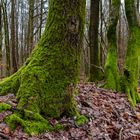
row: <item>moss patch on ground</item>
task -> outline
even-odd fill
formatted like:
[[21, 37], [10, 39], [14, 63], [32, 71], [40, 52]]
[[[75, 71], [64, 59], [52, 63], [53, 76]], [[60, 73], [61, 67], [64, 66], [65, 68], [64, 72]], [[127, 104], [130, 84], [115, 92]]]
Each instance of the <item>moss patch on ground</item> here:
[[21, 113], [22, 112], [15, 113], [7, 117], [5, 121], [6, 121], [10, 128], [13, 130], [19, 125], [22, 126], [23, 130], [30, 135], [37, 135], [43, 132], [50, 131], [56, 131], [64, 128], [63, 125], [59, 124], [59, 123], [54, 126], [53, 126], [44, 118], [39, 114], [38, 113], [34, 113], [30, 111], [26, 110], [25, 110]]
[[0, 113], [3, 111], [10, 110], [11, 108], [12, 107], [8, 104], [4, 103], [0, 103]]

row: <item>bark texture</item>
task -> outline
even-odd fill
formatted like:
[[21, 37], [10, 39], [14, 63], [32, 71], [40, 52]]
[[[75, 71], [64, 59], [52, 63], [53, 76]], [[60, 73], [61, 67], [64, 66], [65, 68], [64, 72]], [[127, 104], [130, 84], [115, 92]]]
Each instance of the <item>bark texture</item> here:
[[2, 76], [2, 40], [3, 42], [2, 35], [2, 25], [3, 27], [2, 22], [2, 4], [0, 2], [0, 68], [1, 66], [0, 70], [1, 68], [0, 73], [1, 78]]
[[129, 28], [129, 40], [127, 49], [126, 64], [124, 72], [124, 79], [125, 79], [123, 83], [125, 83], [124, 90], [128, 95], [129, 99], [133, 105], [134, 105], [139, 102], [140, 102], [140, 96], [137, 91], [138, 84], [139, 70], [140, 69], [139, 66], [140, 46], [140, 40], [139, 42], [140, 36], [140, 28], [139, 23], [137, 18], [140, 18], [140, 17], [137, 16], [137, 8], [135, 4], [135, 0], [125, 0], [125, 5], [126, 15], [128, 20]]
[[[77, 113], [74, 102], [73, 97], [75, 86], [78, 80], [80, 61], [80, 56], [81, 44], [83, 36], [84, 23], [85, 17], [85, 0], [51, 0], [49, 3], [49, 10], [46, 27], [44, 32], [38, 44], [33, 51], [31, 55], [27, 60], [23, 66], [13, 75], [11, 77], [7, 78], [0, 83], [1, 94], [4, 94], [8, 92], [15, 92], [18, 100], [18, 105], [17, 109], [24, 112], [24, 116], [18, 113], [11, 116], [9, 120], [9, 124], [13, 122], [18, 122], [29, 132], [43, 131], [48, 128], [43, 117], [41, 116], [45, 116], [57, 118], [61, 117], [63, 115], [77, 115]], [[38, 120], [36, 123], [27, 123], [29, 119]], [[43, 125], [38, 123], [38, 121], [43, 123]]]
[[138, 20], [138, 15], [137, 17], [136, 10], [135, 1], [133, 0], [125, 0], [125, 6], [126, 16], [128, 20], [129, 30], [129, 39], [127, 48], [126, 53], [126, 58], [125, 63], [123, 67], [123, 74], [120, 74], [118, 69], [117, 62], [117, 53], [116, 48], [117, 50], [116, 39], [116, 27], [118, 19], [119, 13], [119, 0], [113, 0], [112, 3], [113, 6], [114, 4], [115, 10], [116, 12], [113, 12], [113, 18], [111, 15], [112, 19], [112, 23], [109, 28], [108, 32], [109, 50], [105, 67], [105, 72], [106, 82], [105, 86], [106, 88], [110, 88], [114, 90], [121, 91], [127, 93], [129, 101], [130, 101], [133, 106], [137, 104], [136, 103], [140, 102], [140, 96], [137, 91], [138, 84], [139, 70], [140, 69], [139, 66], [140, 46], [140, 42], [139, 40], [140, 36], [140, 32]]
[[6, 55], [6, 76], [9, 76], [10, 74], [11, 69], [10, 66], [11, 65], [10, 60], [10, 52], [9, 37], [9, 32], [8, 27], [9, 29], [8, 22], [7, 13], [6, 6], [6, 2], [5, 4], [4, 0], [1, 0], [2, 4], [3, 19], [4, 23], [4, 30], [5, 40], [4, 38], [5, 43]]
[[117, 44], [116, 29], [119, 17], [119, 13], [120, 1], [118, 0], [112, 0], [110, 14], [110, 23], [109, 28], [107, 32], [108, 42], [109, 46], [108, 47], [108, 51], [107, 58], [105, 66], [105, 79], [106, 83], [105, 84], [105, 88], [107, 88], [115, 90], [119, 90], [120, 88], [119, 77], [117, 65]]
[[11, 5], [11, 46], [12, 50], [11, 48], [12, 54], [12, 73], [15, 73], [17, 71], [17, 67], [16, 52], [16, 41], [15, 34], [16, 36], [15, 32], [16, 34], [15, 29], [15, 0], [12, 0]]
[[100, 74], [99, 63], [99, 52], [98, 37], [99, 20], [99, 0], [91, 0], [90, 9], [90, 19], [89, 34], [90, 56], [90, 81], [96, 81], [100, 79], [100, 76], [101, 72]]
[[28, 29], [27, 44], [27, 58], [31, 53], [31, 52], [33, 49], [34, 33], [34, 6], [35, 0], [29, 0], [29, 14]]

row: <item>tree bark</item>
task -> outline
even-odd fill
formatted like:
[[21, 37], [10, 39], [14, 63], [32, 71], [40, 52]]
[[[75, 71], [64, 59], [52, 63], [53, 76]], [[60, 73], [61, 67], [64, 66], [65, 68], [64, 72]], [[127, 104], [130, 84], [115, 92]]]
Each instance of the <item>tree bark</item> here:
[[2, 4], [3, 17], [4, 23], [4, 32], [5, 38], [4, 36], [5, 40], [4, 42], [5, 42], [6, 56], [6, 76], [9, 76], [10, 74], [11, 69], [10, 64], [11, 64], [10, 61], [10, 53], [9, 38], [9, 34], [8, 25], [8, 21], [6, 7], [6, 3], [2, 0], [1, 0]]
[[126, 63], [125, 69], [124, 72], [124, 90], [128, 95], [129, 100], [130, 100], [133, 105], [136, 105], [136, 103], [140, 102], [140, 96], [137, 91], [138, 84], [139, 70], [140, 68], [138, 67], [140, 62], [139, 63], [140, 49], [140, 40], [139, 42], [140, 36], [140, 26], [137, 19], [137, 8], [135, 4], [135, 0], [125, 0], [125, 4], [126, 16], [128, 21], [129, 29], [129, 38], [127, 50]]
[[40, 21], [39, 34], [39, 38], [41, 38], [42, 30], [42, 24], [43, 12], [43, 0], [41, 0], [41, 4], [40, 2], [41, 6], [40, 9]]
[[[27, 112], [28, 109], [32, 112], [45, 116], [57, 118], [61, 117], [63, 115], [77, 115], [73, 95], [76, 84], [79, 77], [81, 44], [83, 37], [84, 30], [85, 12], [85, 0], [51, 0], [49, 3], [49, 11], [47, 19], [47, 23], [43, 34], [38, 44], [33, 51], [31, 55], [27, 60], [23, 66], [13, 75], [11, 77], [7, 78], [0, 83], [1, 94], [4, 94], [8, 92], [15, 92], [18, 100], [18, 110], [23, 110]], [[15, 115], [10, 118], [8, 122], [17, 122], [19, 117], [18, 115]], [[21, 125], [25, 127], [26, 131], [31, 128], [25, 125], [27, 121], [22, 122], [20, 121]], [[44, 131], [46, 128], [43, 123], [43, 126], [37, 126], [38, 129], [42, 129], [39, 131]], [[21, 117], [25, 119], [24, 115]], [[34, 126], [36, 130], [36, 125], [32, 125]]]
[[119, 17], [119, 13], [120, 1], [118, 0], [112, 0], [110, 12], [110, 22], [111, 20], [109, 27], [108, 32], [107, 30], [108, 44], [109, 44], [108, 48], [108, 52], [106, 61], [105, 66], [105, 79], [106, 83], [105, 84], [105, 88], [116, 90], [120, 90], [119, 75], [117, 65], [117, 44], [116, 29]]
[[18, 16], [19, 10], [19, 1], [15, 0], [15, 6], [16, 4], [15, 9], [15, 13], [14, 11], [15, 15], [15, 51], [16, 59], [17, 69], [19, 66], [19, 40], [18, 36], [19, 30], [19, 14]]
[[33, 38], [34, 40], [33, 36], [34, 26], [33, 28], [34, 18], [33, 20], [34, 12], [34, 4], [35, 0], [29, 0], [29, 14], [28, 29], [27, 44], [27, 57], [30, 55], [33, 48]]
[[99, 62], [99, 52], [98, 37], [99, 20], [99, 0], [91, 0], [90, 9], [90, 19], [89, 34], [90, 55], [90, 81], [95, 81], [99, 80], [100, 75]]
[[11, 42], [12, 56], [12, 73], [15, 73], [17, 71], [17, 67], [16, 52], [16, 44], [15, 40], [16, 42], [15, 37], [16, 33], [15, 32], [15, 0], [12, 0], [11, 3]]
[[2, 39], [3, 41], [2, 36], [2, 4], [0, 2], [0, 75], [2, 78]]
[[[126, 16], [128, 21], [129, 29], [129, 39], [127, 49], [124, 48], [123, 51], [126, 51], [125, 65], [124, 63], [123, 67], [123, 73], [121, 74], [118, 69], [117, 63], [119, 54], [118, 56], [116, 49], [117, 49], [116, 40], [116, 27], [118, 19], [119, 13], [116, 11], [119, 11], [119, 10], [115, 9], [116, 12], [113, 12], [114, 14], [117, 12], [118, 14], [116, 15], [113, 15], [112, 20], [113, 21], [110, 27], [109, 28], [108, 34], [109, 48], [110, 46], [109, 50], [106, 63], [105, 70], [105, 75], [106, 79], [105, 87], [110, 89], [110, 88], [114, 90], [121, 91], [127, 93], [129, 101], [130, 101], [132, 105], [136, 105], [136, 103], [140, 102], [140, 96], [137, 91], [138, 84], [139, 70], [140, 69], [138, 66], [140, 62], [139, 63], [140, 49], [140, 43], [139, 39], [140, 37], [140, 33], [139, 24], [137, 19], [135, 1], [133, 0], [125, 0], [125, 6]], [[119, 7], [119, 1], [113, 0], [115, 8]]]

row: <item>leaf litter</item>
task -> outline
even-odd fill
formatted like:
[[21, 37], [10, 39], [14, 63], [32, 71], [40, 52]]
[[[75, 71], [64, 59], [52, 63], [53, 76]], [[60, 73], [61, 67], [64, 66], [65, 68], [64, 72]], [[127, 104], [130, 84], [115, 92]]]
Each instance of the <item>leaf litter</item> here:
[[[47, 132], [43, 133], [38, 136], [29, 136], [23, 132], [20, 126], [17, 127], [15, 131], [11, 131], [7, 125], [4, 121], [5, 118], [13, 112], [9, 111], [5, 111], [0, 114], [0, 140], [140, 140], [140, 103], [134, 108], [132, 108], [127, 99], [127, 97], [125, 94], [119, 93], [104, 89], [96, 87], [95, 84], [89, 83], [84, 83], [77, 86], [79, 93], [75, 98], [77, 102], [77, 106], [81, 114], [86, 116], [89, 121], [85, 124], [81, 126], [77, 126], [75, 123], [75, 117], [68, 118], [64, 117], [59, 120], [51, 119], [50, 122], [53, 125], [58, 122], [62, 124], [66, 129], [52, 132]], [[13, 94], [9, 93], [8, 95], [4, 96], [0, 96], [0, 103], [6, 103], [10, 104], [14, 108], [17, 104], [16, 98]]]

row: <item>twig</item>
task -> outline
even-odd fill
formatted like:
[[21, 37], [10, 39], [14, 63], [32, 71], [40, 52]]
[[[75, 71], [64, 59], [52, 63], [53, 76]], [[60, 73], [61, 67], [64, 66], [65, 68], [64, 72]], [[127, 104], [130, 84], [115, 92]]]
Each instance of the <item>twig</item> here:
[[104, 73], [105, 73], [103, 67], [92, 64], [90, 65], [93, 66], [99, 69]]
[[119, 135], [119, 140], [122, 140], [122, 136], [123, 126], [120, 130]]

